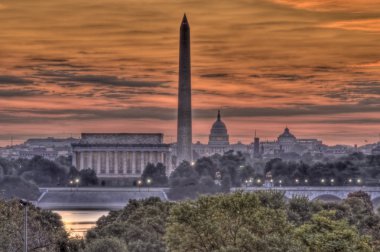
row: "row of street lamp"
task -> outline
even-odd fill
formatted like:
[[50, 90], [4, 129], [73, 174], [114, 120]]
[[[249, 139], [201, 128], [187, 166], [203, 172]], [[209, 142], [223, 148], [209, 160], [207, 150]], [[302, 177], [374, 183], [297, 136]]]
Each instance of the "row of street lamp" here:
[[[262, 184], [263, 180], [259, 178], [255, 180], [252, 178], [245, 180], [245, 184], [251, 184], [255, 183], [258, 184]], [[363, 182], [363, 180], [359, 178], [355, 179], [351, 179], [351, 178], [346, 181], [350, 184], [354, 184], [354, 183], [358, 184], [362, 184]], [[328, 183], [333, 184], [336, 182], [333, 178], [328, 180], [328, 179], [323, 178], [319, 180], [321, 184], [325, 184]], [[295, 184], [299, 184], [301, 183], [308, 184], [310, 180], [306, 179], [302, 180], [298, 179], [296, 179], [294, 180]], [[276, 181], [272, 179], [271, 179], [268, 181], [272, 184], [276, 182], [280, 185], [284, 184], [283, 183], [283, 180], [280, 180]]]

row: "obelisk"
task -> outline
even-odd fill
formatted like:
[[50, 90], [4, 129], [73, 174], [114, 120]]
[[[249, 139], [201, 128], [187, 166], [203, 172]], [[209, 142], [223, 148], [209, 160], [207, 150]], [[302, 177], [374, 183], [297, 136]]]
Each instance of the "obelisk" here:
[[185, 14], [182, 21], [180, 28], [179, 65], [179, 76], [178, 95], [177, 136], [177, 165], [184, 161], [192, 162], [192, 117], [191, 94], [191, 71], [190, 48], [190, 29], [186, 14]]

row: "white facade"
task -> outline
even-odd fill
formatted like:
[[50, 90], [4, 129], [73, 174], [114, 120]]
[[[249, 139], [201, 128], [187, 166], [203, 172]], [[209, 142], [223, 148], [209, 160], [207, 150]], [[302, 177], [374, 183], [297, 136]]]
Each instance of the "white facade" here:
[[82, 134], [82, 138], [79, 143], [73, 145], [73, 165], [79, 170], [90, 168], [94, 170], [98, 177], [105, 178], [136, 177], [140, 177], [144, 169], [148, 163], [156, 164], [161, 163], [166, 166], [168, 176], [171, 171], [170, 146], [167, 144], [163, 144], [163, 134], [137, 134], [121, 133], [119, 134]]

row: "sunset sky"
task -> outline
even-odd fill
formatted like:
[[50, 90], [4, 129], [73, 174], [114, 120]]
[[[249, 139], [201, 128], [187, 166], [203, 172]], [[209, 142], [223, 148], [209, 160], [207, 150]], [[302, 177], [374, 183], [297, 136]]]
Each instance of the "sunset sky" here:
[[78, 136], [82, 132], [164, 132], [167, 142], [175, 141], [178, 74], [179, 26], [185, 11], [191, 27], [193, 105], [193, 141], [206, 142], [209, 130], [220, 108], [232, 141], [252, 142], [255, 128], [262, 140], [274, 140], [283, 130], [286, 124], [298, 138], [318, 138], [329, 144], [362, 144], [378, 141], [380, 132], [380, 0], [152, 0], [0, 0], [0, 145], [7, 145], [11, 136], [19, 143], [29, 137], [57, 137]]

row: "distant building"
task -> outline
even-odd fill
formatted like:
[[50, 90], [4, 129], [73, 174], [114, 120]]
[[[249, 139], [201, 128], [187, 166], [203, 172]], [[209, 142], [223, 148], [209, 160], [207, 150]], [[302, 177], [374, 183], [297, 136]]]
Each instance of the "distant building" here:
[[380, 155], [380, 141], [379, 144], [375, 147], [372, 149], [372, 155]]
[[262, 155], [260, 148], [260, 138], [258, 137], [256, 137], [256, 132], [255, 134], [253, 146], [253, 155], [256, 159], [257, 158], [261, 157], [261, 153]]
[[167, 169], [167, 174], [171, 173], [170, 145], [163, 143], [163, 134], [158, 133], [83, 133], [79, 142], [72, 145], [73, 151], [73, 165], [79, 170], [90, 168], [94, 170], [99, 178], [135, 178], [140, 177], [144, 169], [149, 162], [154, 164], [161, 163], [165, 165]]
[[236, 152], [241, 151], [239, 152], [245, 153], [249, 152], [249, 145], [242, 144], [241, 142], [234, 144], [230, 144], [229, 139], [228, 131], [226, 125], [222, 120], [220, 111], [218, 111], [217, 117], [210, 130], [209, 139], [208, 144], [203, 144], [199, 141], [193, 144], [193, 153], [194, 151], [193, 157], [198, 158], [204, 156], [211, 156], [215, 154], [219, 154], [222, 155], [226, 152], [232, 150]]
[[40, 156], [46, 159], [54, 160], [61, 156], [66, 157], [71, 156], [71, 144], [75, 143], [79, 141], [79, 139], [71, 138], [57, 138], [50, 137], [46, 138], [34, 138], [28, 139], [25, 143], [18, 145], [10, 146], [0, 149], [0, 156], [4, 158], [15, 159], [21, 158], [26, 159], [31, 159], [36, 156]]
[[322, 141], [315, 139], [297, 139], [296, 136], [291, 133], [289, 128], [286, 127], [283, 133], [278, 136], [277, 141], [268, 141], [260, 142], [261, 150], [261, 154], [267, 157], [275, 157], [285, 153], [295, 153], [301, 155], [307, 152], [316, 153], [320, 153], [322, 150], [324, 145], [323, 145]]
[[351, 154], [355, 152], [355, 148], [351, 147], [353, 146], [341, 145], [336, 145], [334, 146], [326, 146], [323, 150], [323, 154], [327, 156], [331, 156], [338, 157], [345, 156], [349, 154]]
[[210, 131], [208, 146], [209, 150], [207, 150], [211, 153], [217, 153], [222, 154], [229, 149], [229, 137], [226, 126], [222, 120], [221, 121], [221, 116], [220, 111], [218, 111], [217, 118], [215, 122], [214, 122]]

